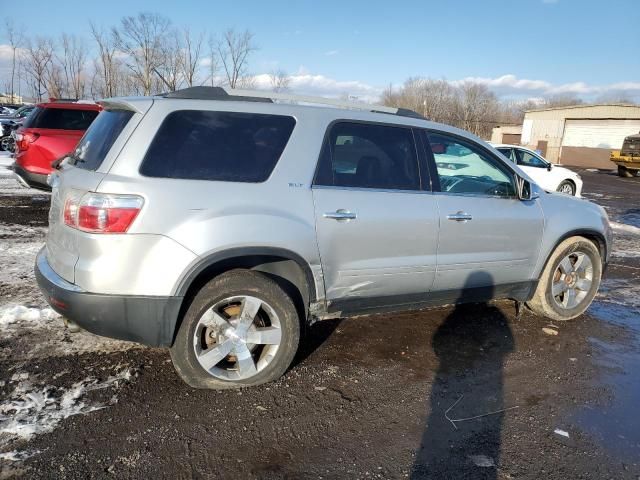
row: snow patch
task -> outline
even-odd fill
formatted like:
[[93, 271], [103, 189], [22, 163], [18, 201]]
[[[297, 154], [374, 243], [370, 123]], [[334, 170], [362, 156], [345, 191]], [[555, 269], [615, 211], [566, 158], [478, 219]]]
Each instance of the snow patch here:
[[636, 235], [640, 235], [640, 228], [635, 226], [622, 223], [614, 222], [610, 222], [611, 227], [615, 230], [619, 232], [629, 233], [630, 234]]
[[0, 453], [0, 460], [3, 460], [13, 462], [21, 462], [41, 452], [37, 450], [27, 450], [25, 451], [12, 451]]
[[[85, 397], [88, 392], [113, 386], [117, 388], [124, 382], [129, 382], [135, 373], [127, 368], [101, 382], [94, 378], [90, 377], [74, 384], [69, 388], [50, 386], [35, 387], [28, 381], [20, 382], [6, 401], [0, 403], [0, 447], [15, 439], [28, 440], [37, 435], [53, 431], [62, 420], [77, 415], [84, 415], [100, 409], [106, 408], [108, 404], [91, 403]], [[117, 397], [113, 396], [109, 404], [117, 404]]]
[[14, 305], [16, 306], [0, 307], [0, 325], [6, 325], [22, 321], [31, 322], [49, 321], [60, 316], [50, 308], [31, 308], [20, 305]]

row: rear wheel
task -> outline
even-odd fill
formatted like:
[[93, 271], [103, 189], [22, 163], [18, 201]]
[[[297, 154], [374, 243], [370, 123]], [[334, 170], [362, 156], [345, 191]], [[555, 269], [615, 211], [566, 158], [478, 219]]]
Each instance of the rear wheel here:
[[619, 165], [618, 168], [618, 174], [620, 177], [629, 178], [634, 176], [635, 172], [628, 169], [627, 167]]
[[7, 135], [9, 136], [2, 137], [0, 140], [0, 150], [6, 151], [13, 152], [15, 147], [15, 142], [12, 136]]
[[243, 270], [234, 270], [221, 275], [208, 282], [198, 293], [186, 313], [171, 350], [171, 356], [175, 369], [185, 382], [194, 388], [224, 389], [258, 385], [279, 378], [288, 368], [298, 348], [300, 332], [300, 322], [293, 301], [276, 282], [258, 272]]
[[596, 294], [600, 284], [602, 271], [602, 263], [600, 254], [596, 246], [590, 241], [583, 237], [570, 237], [562, 242], [551, 255], [543, 271], [533, 298], [526, 304], [537, 314], [558, 321], [569, 320], [579, 316], [586, 311]]
[[575, 184], [569, 180], [563, 180], [565, 181], [561, 182], [557, 189], [558, 192], [573, 196], [575, 195], [576, 189]]

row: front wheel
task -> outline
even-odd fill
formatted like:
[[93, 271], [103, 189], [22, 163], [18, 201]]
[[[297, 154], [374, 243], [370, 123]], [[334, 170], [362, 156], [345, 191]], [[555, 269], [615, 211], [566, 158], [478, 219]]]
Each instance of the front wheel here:
[[596, 295], [601, 281], [602, 269], [602, 261], [598, 248], [590, 241], [583, 237], [575, 237], [567, 238], [558, 246], [549, 259], [543, 271], [533, 297], [526, 305], [536, 314], [558, 321], [570, 320], [577, 317], [586, 311]]
[[573, 196], [575, 195], [576, 189], [575, 184], [572, 182], [568, 180], [563, 180], [565, 181], [561, 182], [557, 189], [558, 192]]
[[276, 282], [259, 272], [244, 270], [233, 270], [212, 279], [196, 294], [182, 321], [170, 353], [176, 371], [186, 383], [195, 388], [226, 389], [257, 385], [277, 379], [287, 370], [299, 346], [300, 324], [297, 311], [292, 300]]

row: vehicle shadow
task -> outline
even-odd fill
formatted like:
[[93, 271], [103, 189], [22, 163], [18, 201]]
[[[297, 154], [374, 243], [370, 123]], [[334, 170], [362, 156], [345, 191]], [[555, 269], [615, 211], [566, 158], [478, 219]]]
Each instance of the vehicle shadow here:
[[328, 320], [322, 320], [305, 329], [301, 333], [300, 343], [296, 354], [291, 364], [290, 369], [295, 367], [306, 360], [314, 352], [329, 338], [342, 321], [342, 319], [332, 319]]
[[[475, 478], [496, 479], [499, 462], [504, 403], [503, 392], [503, 369], [506, 356], [514, 350], [514, 339], [506, 317], [496, 306], [483, 303], [456, 306], [439, 327], [432, 338], [432, 347], [439, 361], [439, 366], [431, 388], [426, 425], [412, 470], [411, 479], [435, 478]], [[468, 278], [460, 298], [467, 298], [475, 292], [469, 287], [480, 284], [493, 284], [491, 276], [484, 272], [474, 272]], [[490, 288], [483, 292], [483, 297], [490, 298], [494, 288]]]

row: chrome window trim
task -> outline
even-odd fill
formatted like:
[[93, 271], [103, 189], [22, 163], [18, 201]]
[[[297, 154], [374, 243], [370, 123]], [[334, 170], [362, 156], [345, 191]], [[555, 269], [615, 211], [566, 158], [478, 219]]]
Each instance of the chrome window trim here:
[[436, 192], [424, 190], [406, 189], [386, 189], [378, 188], [360, 187], [342, 186], [338, 186], [324, 185], [319, 184], [315, 185], [311, 185], [311, 189], [345, 190], [350, 191], [374, 192], [379, 193], [398, 193], [425, 194], [432, 194]]

